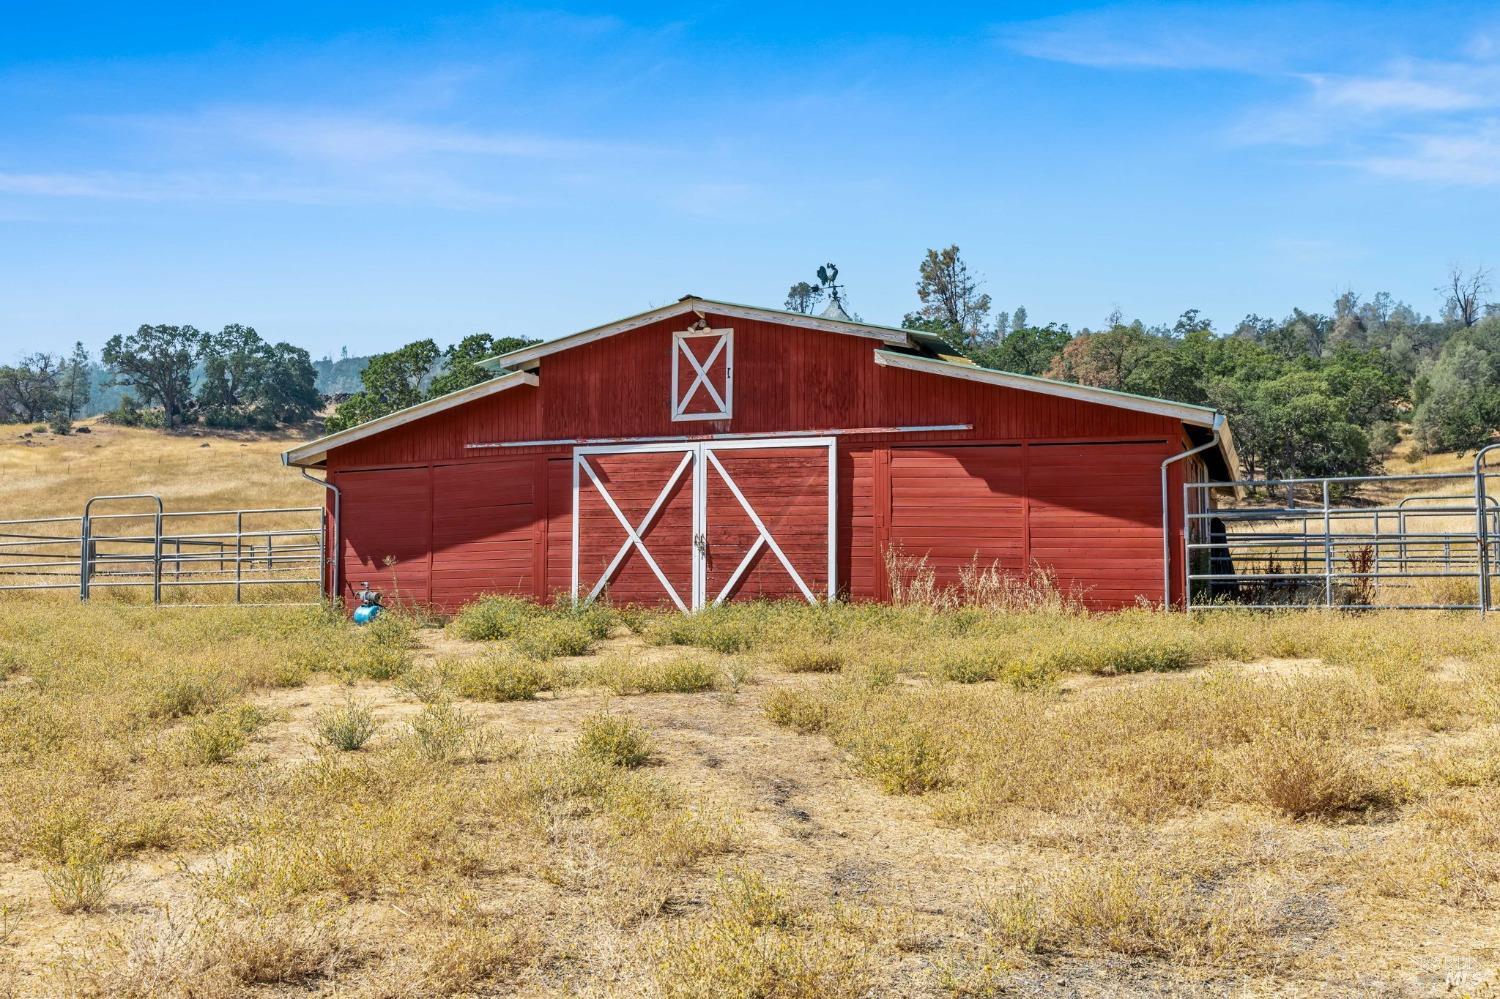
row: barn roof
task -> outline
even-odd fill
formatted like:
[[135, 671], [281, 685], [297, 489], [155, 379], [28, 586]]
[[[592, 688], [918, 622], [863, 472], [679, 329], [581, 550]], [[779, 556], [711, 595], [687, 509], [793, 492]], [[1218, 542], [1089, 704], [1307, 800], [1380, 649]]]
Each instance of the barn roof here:
[[[978, 366], [970, 362], [927, 357], [890, 350], [876, 349], [875, 360], [878, 365], [899, 368], [1122, 408], [1174, 418], [1187, 426], [1209, 431], [1218, 430], [1219, 454], [1223, 466], [1218, 472], [1230, 478], [1237, 478], [1238, 458], [1227, 421], [1218, 410], [1208, 407]], [[1205, 443], [1211, 435], [1196, 434]]]
[[524, 385], [535, 386], [539, 384], [537, 376], [529, 372], [512, 372], [414, 405], [323, 437], [283, 452], [283, 465], [310, 467], [322, 463], [331, 450], [378, 434], [436, 413]]
[[1154, 414], [1181, 421], [1195, 441], [1207, 442], [1217, 430], [1219, 445], [1213, 453], [1216, 474], [1236, 479], [1238, 460], [1226, 420], [1213, 408], [982, 367], [959, 355], [940, 336], [920, 331], [726, 302], [687, 295], [674, 303], [481, 361], [480, 366], [501, 373], [494, 378], [290, 449], [282, 455], [284, 464], [306, 467], [320, 465], [332, 449], [520, 385], [539, 385], [536, 371], [542, 358], [689, 312], [779, 323], [880, 341], [873, 354], [876, 364]]
[[633, 330], [687, 311], [710, 311], [716, 315], [772, 322], [790, 323], [812, 329], [876, 339], [893, 346], [914, 346], [915, 339], [909, 330], [841, 319], [836, 319], [782, 310], [731, 303], [687, 295], [673, 303], [542, 343], [529, 346], [478, 362], [481, 366], [491, 369], [532, 369], [546, 356]]

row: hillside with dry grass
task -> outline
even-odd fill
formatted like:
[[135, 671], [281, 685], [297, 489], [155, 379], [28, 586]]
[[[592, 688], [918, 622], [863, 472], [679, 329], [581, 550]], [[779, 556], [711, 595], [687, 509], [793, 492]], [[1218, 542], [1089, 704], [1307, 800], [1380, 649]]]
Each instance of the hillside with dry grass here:
[[85, 500], [98, 494], [159, 493], [168, 509], [229, 509], [318, 505], [322, 490], [279, 462], [281, 452], [304, 438], [300, 435], [208, 431], [167, 433], [159, 430], [119, 427], [98, 420], [84, 422], [91, 432], [64, 436], [37, 432], [30, 425], [0, 425], [0, 519], [80, 515]]

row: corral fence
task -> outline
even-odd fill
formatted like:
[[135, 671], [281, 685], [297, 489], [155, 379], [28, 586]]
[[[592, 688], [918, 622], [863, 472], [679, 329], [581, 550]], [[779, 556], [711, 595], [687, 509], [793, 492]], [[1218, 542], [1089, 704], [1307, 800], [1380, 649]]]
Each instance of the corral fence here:
[[95, 496], [86, 502], [80, 516], [0, 520], [0, 591], [72, 591], [85, 602], [103, 591], [139, 595], [149, 592], [151, 603], [195, 604], [199, 603], [314, 604], [325, 594], [325, 519], [323, 507], [266, 508], [235, 510], [167, 510], [158, 495]]
[[1478, 452], [1472, 472], [1185, 483], [1183, 535], [1187, 569], [1186, 606], [1190, 612], [1234, 608], [1430, 609], [1486, 613], [1493, 608], [1497, 567], [1491, 540], [1500, 537], [1500, 500], [1488, 489], [1486, 459], [1493, 446]]

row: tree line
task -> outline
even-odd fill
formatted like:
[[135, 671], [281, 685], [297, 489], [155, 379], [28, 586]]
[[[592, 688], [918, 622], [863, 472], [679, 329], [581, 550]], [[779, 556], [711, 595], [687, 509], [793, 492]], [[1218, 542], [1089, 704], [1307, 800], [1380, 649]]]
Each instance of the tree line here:
[[[1327, 314], [1294, 309], [1281, 320], [1250, 314], [1229, 331], [1219, 331], [1195, 309], [1186, 310], [1172, 326], [1149, 326], [1113, 312], [1100, 328], [1073, 331], [1065, 324], [1032, 324], [1025, 307], [998, 311], [956, 246], [928, 250], [918, 267], [917, 307], [903, 317], [902, 327], [939, 335], [956, 351], [982, 366], [1217, 408], [1228, 416], [1247, 477], [1277, 478], [1365, 474], [1376, 470], [1405, 433], [1411, 436], [1415, 452], [1472, 451], [1500, 434], [1500, 304], [1487, 300], [1492, 288], [1488, 270], [1453, 268], [1437, 292], [1444, 306], [1436, 320], [1383, 292], [1366, 299], [1351, 290], [1338, 295]], [[823, 298], [817, 285], [802, 281], [790, 287], [786, 309], [811, 313]]]
[[40, 351], [23, 357], [12, 365], [0, 365], [0, 422], [46, 424], [58, 432], [69, 432], [74, 419], [83, 414], [93, 391], [89, 355], [79, 342], [70, 355]]
[[[1035, 323], [1023, 306], [999, 310], [956, 246], [928, 250], [917, 266], [916, 303], [900, 325], [940, 336], [954, 351], [986, 367], [1213, 407], [1229, 415], [1246, 475], [1261, 478], [1362, 474], [1375, 470], [1404, 436], [1418, 452], [1473, 451], [1500, 434], [1500, 305], [1490, 301], [1490, 272], [1454, 268], [1437, 291], [1443, 308], [1435, 319], [1381, 291], [1367, 299], [1350, 290], [1338, 295], [1326, 313], [1295, 309], [1280, 319], [1250, 315], [1223, 332], [1191, 308], [1170, 326], [1149, 326], [1115, 312], [1097, 329]], [[444, 348], [429, 337], [371, 357], [311, 360], [305, 348], [265, 341], [252, 327], [232, 323], [213, 333], [190, 326], [149, 325], [109, 338], [97, 367], [80, 343], [71, 354], [34, 353], [0, 369], [0, 421], [49, 424], [62, 433], [106, 393], [118, 401], [108, 418], [123, 424], [267, 429], [306, 422], [327, 405], [319, 383], [340, 394], [326, 430], [344, 429], [495, 376], [478, 362], [537, 341], [476, 333]], [[837, 269], [826, 264], [817, 281], [792, 284], [784, 306], [811, 314], [836, 290]]]

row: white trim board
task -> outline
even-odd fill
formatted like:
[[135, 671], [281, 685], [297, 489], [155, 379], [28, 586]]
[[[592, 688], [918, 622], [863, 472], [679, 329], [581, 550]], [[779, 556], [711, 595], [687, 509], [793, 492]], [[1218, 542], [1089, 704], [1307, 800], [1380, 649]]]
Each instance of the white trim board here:
[[[749, 439], [768, 439], [765, 431], [731, 432], [694, 435], [667, 435], [632, 437], [566, 438], [507, 442], [481, 442], [464, 444], [465, 450], [477, 450], [507, 448], [589, 445], [632, 445], [679, 442], [683, 443]], [[961, 432], [973, 430], [973, 423], [884, 427], [873, 427], [773, 432], [774, 439], [826, 436], [847, 436], [949, 432]]]
[[804, 315], [776, 310], [690, 297], [662, 307], [481, 361], [480, 365], [489, 368], [515, 368], [530, 369], [546, 356], [646, 326], [674, 316], [692, 314], [717, 316], [775, 323], [878, 340], [889, 345], [908, 346], [911, 342], [908, 332], [892, 328]]
[[443, 411], [523, 385], [535, 387], [540, 383], [537, 376], [528, 372], [513, 372], [420, 403], [285, 451], [282, 455], [283, 465], [309, 467], [324, 460], [331, 450]]
[[874, 353], [876, 365], [915, 371], [1131, 410], [1169, 417], [1194, 426], [1212, 427], [1216, 413], [1213, 409], [1138, 396], [1111, 390], [996, 370], [876, 349]]

